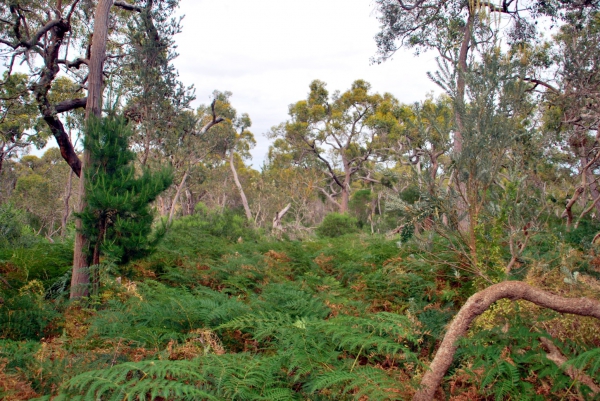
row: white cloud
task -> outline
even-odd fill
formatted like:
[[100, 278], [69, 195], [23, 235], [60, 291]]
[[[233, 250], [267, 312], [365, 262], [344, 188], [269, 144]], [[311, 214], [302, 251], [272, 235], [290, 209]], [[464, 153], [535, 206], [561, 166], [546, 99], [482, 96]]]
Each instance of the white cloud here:
[[208, 103], [213, 89], [232, 91], [232, 104], [240, 113], [247, 112], [253, 120], [252, 128], [258, 143], [253, 152], [253, 165], [257, 168], [261, 166], [270, 143], [263, 135], [273, 126], [287, 119], [288, 105], [306, 97], [309, 83], [316, 78], [328, 83], [330, 91], [348, 89], [354, 80], [363, 79], [371, 83], [374, 91], [391, 93], [404, 102], [412, 102], [424, 99], [426, 93], [439, 90], [426, 76], [426, 72], [436, 70], [434, 54], [424, 54], [417, 58], [409, 52], [398, 52], [393, 59], [380, 65], [370, 65], [369, 59], [376, 54], [376, 46], [373, 38], [378, 31], [378, 23], [373, 12], [374, 6], [370, 0], [305, 0], [301, 2], [286, 0], [225, 0], [215, 1], [181, 0], [181, 13], [186, 15], [183, 24], [183, 32], [175, 38], [180, 55], [175, 64], [184, 83], [196, 85], [197, 104]]

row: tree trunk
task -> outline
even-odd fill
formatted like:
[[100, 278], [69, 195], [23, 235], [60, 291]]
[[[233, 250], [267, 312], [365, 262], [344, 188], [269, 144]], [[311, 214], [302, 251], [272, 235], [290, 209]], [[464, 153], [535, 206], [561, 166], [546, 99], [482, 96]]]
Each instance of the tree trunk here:
[[176, 193], [172, 201], [168, 220], [167, 225], [168, 226], [170, 225], [174, 216], [175, 208], [177, 203], [180, 196], [181, 191], [189, 174], [189, 170], [186, 170], [182, 179], [179, 185], [178, 185]]
[[65, 192], [64, 205], [64, 211], [61, 222], [61, 238], [64, 239], [66, 235], [68, 219], [70, 215], [69, 207], [69, 203], [72, 191], [72, 180], [74, 172], [71, 168], [69, 171], [69, 175]]
[[245, 212], [246, 216], [249, 221], [252, 221], [252, 214], [248, 204], [248, 202], [242, 186], [239, 180], [234, 164], [234, 153], [235, 152], [231, 151], [230, 156], [230, 166], [232, 171], [235, 184], [240, 194]]
[[100, 262], [100, 256], [101, 246], [103, 242], [107, 224], [106, 218], [102, 216], [100, 223], [99, 232], [98, 237], [94, 246], [93, 254], [92, 259], [91, 273], [92, 279], [92, 295], [98, 295], [99, 291], [100, 281], [100, 272], [99, 268]]
[[542, 290], [534, 288], [525, 283], [516, 281], [508, 281], [493, 285], [475, 294], [469, 298], [452, 321], [436, 354], [429, 368], [421, 380], [420, 390], [414, 395], [413, 401], [428, 401], [434, 399], [434, 395], [448, 369], [452, 363], [459, 339], [464, 336], [473, 320], [484, 312], [495, 302], [504, 298], [512, 300], [527, 300], [539, 306], [551, 309], [558, 312], [593, 317], [600, 319], [600, 302], [586, 298], [566, 298], [552, 294]]
[[345, 165], [345, 171], [346, 169], [343, 185], [341, 189], [340, 213], [344, 214], [347, 213], [348, 209], [350, 194], [349, 194], [351, 178], [350, 167]]
[[194, 212], [195, 206], [195, 202], [193, 194], [189, 189], [190, 188], [186, 188], [186, 198], [185, 207], [183, 207], [183, 215], [186, 216], [192, 215]]
[[[463, 139], [462, 134], [464, 127], [461, 114], [464, 103], [465, 87], [465, 81], [464, 74], [468, 67], [467, 62], [468, 52], [472, 34], [472, 29], [475, 16], [473, 10], [469, 10], [469, 14], [459, 54], [458, 64], [457, 85], [457, 105], [455, 105], [455, 117], [457, 128], [454, 134], [454, 139], [453, 150], [458, 156], [462, 151]], [[470, 223], [469, 218], [467, 196], [467, 188], [465, 182], [460, 178], [461, 174], [457, 174], [457, 187], [459, 194], [458, 200], [456, 205], [458, 218], [458, 229], [462, 232], [468, 232]]]
[[273, 229], [276, 230], [280, 230], [282, 229], [281, 224], [281, 220], [285, 215], [288, 211], [291, 206], [291, 203], [288, 203], [280, 212], [276, 213], [276, 214], [273, 220]]
[[[592, 202], [595, 202], [594, 207], [596, 211], [596, 219], [600, 219], [600, 204], [597, 200], [600, 196], [600, 192], [596, 180], [592, 171], [592, 166], [585, 171], [587, 176], [587, 180], [589, 184], [590, 193], [592, 197]], [[587, 165], [589, 161], [587, 157], [582, 161]]]
[[[88, 93], [85, 118], [87, 122], [91, 116], [101, 117], [101, 111], [103, 80], [103, 64], [105, 59], [109, 17], [110, 10], [113, 0], [99, 0], [95, 13], [94, 28], [89, 65], [88, 86]], [[89, 273], [88, 250], [90, 245], [88, 240], [83, 233], [81, 220], [77, 218], [76, 223], [77, 232], [75, 242], [70, 298], [75, 299], [89, 295]], [[78, 212], [82, 212], [87, 205], [85, 193], [85, 168], [90, 164], [90, 155], [88, 150], [84, 149], [79, 186], [79, 195], [80, 199]]]

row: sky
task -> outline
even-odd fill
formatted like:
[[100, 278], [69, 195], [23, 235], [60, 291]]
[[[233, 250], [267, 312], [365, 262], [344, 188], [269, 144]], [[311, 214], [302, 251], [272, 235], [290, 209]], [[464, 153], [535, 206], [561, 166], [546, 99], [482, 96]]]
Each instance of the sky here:
[[180, 80], [187, 85], [194, 84], [197, 98], [193, 106], [210, 103], [213, 90], [232, 92], [231, 103], [238, 113], [248, 113], [253, 123], [251, 129], [258, 143], [252, 151], [254, 168], [260, 168], [266, 156], [270, 142], [264, 135], [271, 127], [287, 120], [288, 106], [307, 97], [310, 82], [316, 79], [326, 82], [330, 92], [347, 90], [356, 79], [363, 79], [371, 83], [373, 92], [390, 92], [402, 102], [409, 103], [424, 100], [428, 93], [440, 93], [439, 88], [427, 78], [426, 71], [436, 71], [435, 53], [426, 53], [416, 57], [409, 51], [398, 51], [392, 59], [378, 65], [369, 63], [377, 51], [374, 37], [379, 29], [373, 0], [305, 0], [301, 1], [281, 0], [180, 0], [180, 13], [184, 15], [183, 30], [175, 39], [179, 56], [174, 63], [180, 74]]

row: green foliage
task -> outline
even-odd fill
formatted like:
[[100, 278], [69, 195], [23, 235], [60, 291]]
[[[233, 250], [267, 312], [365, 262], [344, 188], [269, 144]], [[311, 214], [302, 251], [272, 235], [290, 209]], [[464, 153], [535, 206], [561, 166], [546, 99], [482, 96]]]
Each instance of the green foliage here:
[[[139, 257], [148, 252], [150, 245], [148, 238], [154, 217], [149, 205], [159, 194], [169, 187], [172, 181], [172, 171], [164, 169], [153, 173], [146, 169], [142, 171], [141, 175], [137, 175], [133, 163], [136, 157], [135, 153], [129, 149], [129, 139], [131, 132], [124, 118], [108, 117], [101, 120], [93, 120], [89, 122], [84, 146], [90, 153], [91, 163], [86, 169], [86, 194], [87, 206], [80, 215], [83, 225], [83, 231], [95, 249], [89, 249], [90, 259], [95, 251], [97, 259], [99, 251], [117, 260], [125, 261]], [[92, 262], [97, 265], [98, 260]]]
[[71, 242], [59, 243], [54, 243], [40, 242], [29, 248], [17, 248], [12, 251], [12, 255], [8, 261], [25, 272], [29, 280], [40, 280], [43, 284], [46, 288], [72, 268], [73, 248]]
[[331, 213], [326, 216], [321, 224], [316, 231], [318, 235], [322, 237], [333, 238], [358, 231], [357, 219], [345, 214], [335, 213]]
[[[600, 348], [597, 348], [584, 352], [572, 359], [566, 362], [565, 366], [567, 367], [571, 366], [584, 372], [592, 378], [597, 384], [600, 379]], [[587, 391], [585, 393], [590, 396], [593, 394], [587, 394]], [[587, 386], [582, 386], [584, 387], [587, 389]]]
[[52, 333], [51, 322], [60, 316], [52, 304], [45, 302], [43, 288], [35, 284], [40, 282], [33, 281], [34, 285], [29, 285], [21, 289], [19, 294], [8, 298], [0, 305], [0, 338], [16, 340], [38, 340], [47, 335]]
[[24, 213], [9, 203], [0, 204], [0, 248], [19, 247], [29, 246], [37, 241], [31, 229], [26, 224], [26, 217]]
[[349, 203], [349, 210], [354, 216], [357, 220], [358, 224], [361, 228], [367, 224], [369, 220], [371, 212], [371, 204], [373, 195], [371, 190], [365, 189], [363, 190], [358, 190], [353, 193]]
[[116, 300], [109, 302], [107, 309], [100, 311], [91, 326], [90, 335], [108, 339], [121, 339], [148, 347], [161, 348], [171, 340], [184, 340], [188, 333], [198, 328], [209, 327], [215, 327], [224, 322], [247, 311], [247, 307], [224, 294], [202, 287], [192, 291], [185, 288], [170, 288], [155, 282], [149, 281], [138, 286], [137, 290], [139, 295], [129, 298], [126, 302], [122, 303]]
[[25, 370], [36, 361], [34, 355], [40, 348], [40, 343], [36, 341], [17, 341], [2, 339], [4, 340], [0, 340], [0, 359], [6, 358], [8, 361], [6, 368], [10, 370], [15, 369]]
[[583, 250], [587, 250], [591, 247], [591, 243], [595, 235], [600, 232], [600, 224], [596, 221], [585, 219], [580, 222], [577, 228], [566, 232], [564, 239], [569, 243]]
[[190, 361], [150, 361], [122, 364], [104, 370], [87, 372], [73, 378], [62, 388], [62, 393], [56, 400], [82, 400], [95, 399], [118, 400], [152, 400], [162, 397], [171, 400], [283, 400], [293, 400], [297, 399], [285, 380], [283, 373], [277, 371], [273, 358], [255, 358], [248, 354], [241, 353], [219, 356], [210, 355]]
[[[116, 399], [315, 400], [404, 399], [410, 396], [426, 360], [430, 360], [452, 317], [474, 290], [472, 275], [458, 268], [460, 260], [448, 247], [448, 239], [436, 237], [418, 244], [418, 237], [401, 245], [379, 236], [350, 235], [299, 242], [258, 240], [241, 242], [220, 236], [221, 230], [210, 231], [206, 213], [176, 220], [153, 255], [126, 265], [136, 282], [108, 282], [94, 309], [82, 314], [58, 315], [54, 305], [43, 299], [43, 288], [35, 281], [10, 298], [0, 316], [16, 319], [12, 325], [1, 321], [2, 337], [16, 340], [50, 338], [41, 345], [0, 340], [0, 357], [8, 358], [7, 372], [23, 375], [38, 393], [62, 399]], [[587, 395], [585, 387], [574, 383], [561, 369], [546, 359], [537, 339], [545, 334], [536, 321], [518, 320], [519, 313], [507, 314], [508, 325], [488, 330], [477, 328], [459, 347], [456, 360], [447, 376], [451, 384], [490, 399], [548, 399], [548, 394], [566, 395], [570, 386]], [[597, 349], [594, 345], [568, 340], [559, 345], [565, 355], [580, 355], [570, 362], [595, 378], [598, 374]], [[542, 385], [549, 393], [535, 394]], [[540, 314], [540, 321], [554, 315]], [[64, 335], [55, 337], [58, 328]]]
[[[462, 340], [456, 357], [471, 375], [473, 379], [479, 386], [481, 394], [497, 400], [515, 399], [524, 400], [536, 400], [559, 399], [569, 392], [575, 383], [565, 372], [564, 368], [558, 366], [547, 358], [539, 340], [541, 333], [531, 329], [531, 322], [524, 322], [518, 314], [508, 319], [504, 328], [499, 327], [489, 330], [477, 330], [468, 338]], [[597, 380], [600, 366], [596, 361], [599, 349], [594, 347], [585, 352], [586, 347], [566, 339], [567, 346], [560, 344], [564, 353], [569, 354], [574, 348], [581, 354], [567, 362], [567, 366], [571, 364]], [[545, 388], [545, 393], [540, 393], [540, 386], [531, 382], [532, 376], [543, 382], [553, 384]], [[538, 316], [537, 319], [543, 320], [543, 316]]]
[[399, 194], [399, 198], [403, 201], [409, 204], [413, 204], [419, 200], [421, 196], [420, 190], [419, 190], [418, 186], [414, 185], [411, 185]]
[[205, 233], [217, 237], [224, 238], [230, 241], [236, 241], [241, 238], [245, 241], [251, 241], [259, 239], [259, 234], [245, 216], [237, 211], [226, 209], [222, 211], [209, 211], [205, 209], [198, 209], [195, 215], [195, 218], [205, 230]]

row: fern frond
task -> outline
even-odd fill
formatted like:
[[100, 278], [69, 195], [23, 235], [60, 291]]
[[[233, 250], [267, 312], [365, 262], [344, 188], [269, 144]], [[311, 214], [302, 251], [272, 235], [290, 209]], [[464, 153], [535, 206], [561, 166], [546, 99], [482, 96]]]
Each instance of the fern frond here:
[[566, 362], [566, 366], [572, 366], [576, 368], [584, 371], [598, 382], [600, 382], [600, 348], [596, 348], [585, 352], [570, 360]]

